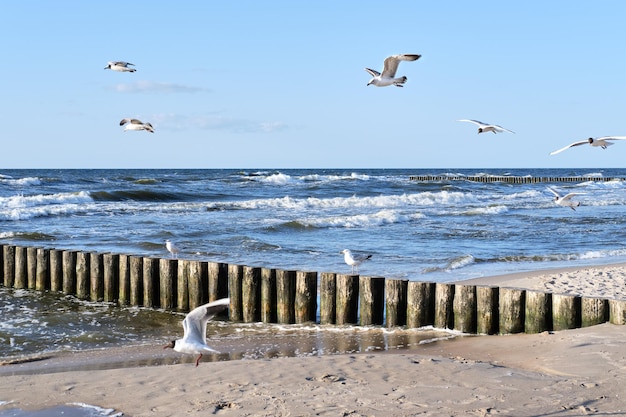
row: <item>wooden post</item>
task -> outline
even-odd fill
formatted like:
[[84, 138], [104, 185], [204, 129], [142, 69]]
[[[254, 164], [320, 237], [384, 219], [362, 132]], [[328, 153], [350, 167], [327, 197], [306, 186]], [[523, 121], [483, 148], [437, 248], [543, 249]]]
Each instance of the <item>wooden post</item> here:
[[110, 253], [103, 254], [103, 285], [104, 283], [103, 300], [106, 302], [113, 302], [117, 301], [119, 292], [119, 255]]
[[377, 277], [359, 276], [359, 304], [360, 308], [359, 321], [360, 325], [383, 325], [384, 321], [385, 291], [385, 277]]
[[242, 318], [244, 322], [249, 323], [257, 322], [261, 321], [261, 268], [256, 267], [244, 266], [243, 268], [242, 285]]
[[176, 285], [177, 259], [162, 258], [159, 260], [160, 290], [160, 307], [167, 310], [173, 310], [176, 306]]
[[89, 264], [89, 254], [85, 252], [80, 251], [76, 253], [76, 296], [77, 298], [85, 300], [89, 298], [89, 273], [90, 269]]
[[37, 267], [37, 249], [39, 248], [33, 247], [26, 247], [27, 269], [27, 284], [29, 289], [36, 289]]
[[158, 283], [158, 259], [147, 257], [142, 258], [142, 277], [143, 299], [143, 306], [150, 307], [154, 307], [158, 305], [159, 296], [158, 291], [159, 290]]
[[482, 334], [497, 334], [499, 331], [499, 287], [485, 287], [477, 286], [477, 333]]
[[408, 281], [406, 280], [392, 279], [387, 279], [385, 289], [386, 311], [386, 326], [388, 328], [406, 325], [407, 313], [407, 301]]
[[63, 282], [62, 289], [65, 294], [76, 295], [76, 252], [72, 251], [63, 251], [62, 255], [63, 271]]
[[336, 320], [336, 299], [337, 295], [336, 286], [336, 274], [334, 273], [324, 272], [320, 274], [320, 324], [335, 324]]
[[16, 264], [15, 259], [16, 247], [12, 245], [4, 245], [3, 248], [3, 269], [4, 285], [10, 288], [14, 287], [15, 282], [15, 278]]
[[93, 301], [103, 301], [104, 297], [104, 271], [103, 258], [102, 254], [98, 253], [90, 253], [90, 259], [89, 263], [90, 267], [90, 299]]
[[454, 326], [453, 302], [454, 302], [454, 284], [436, 283], [435, 288], [435, 315], [434, 326], [438, 328], [448, 329], [452, 329]]
[[24, 289], [28, 287], [27, 268], [27, 255], [25, 247], [15, 246], [15, 272], [14, 287], [20, 289]]
[[541, 291], [536, 291], [526, 290], [525, 301], [525, 324], [524, 328], [526, 333], [540, 333], [544, 331], [552, 330], [552, 294]]
[[500, 321], [499, 330], [501, 334], [514, 333], [519, 333], [524, 332], [525, 292], [523, 289], [509, 288], [500, 288], [499, 293], [499, 315]]
[[177, 265], [177, 310], [184, 312], [189, 311], [189, 286], [188, 288], [189, 273], [188, 260], [178, 260]]
[[118, 259], [119, 271], [119, 288], [118, 303], [121, 305], [128, 305], [130, 302], [130, 255], [120, 254]]
[[407, 287], [407, 328], [418, 328], [429, 325], [434, 325], [435, 307], [435, 284], [426, 282], [409, 281]]
[[228, 267], [226, 263], [208, 262], [207, 266], [208, 270], [208, 301], [211, 302], [219, 299], [228, 297]]
[[60, 250], [51, 249], [49, 252], [49, 259], [50, 281], [50, 290], [56, 292], [61, 292], [63, 288], [63, 263], [62, 256], [63, 252]]
[[129, 260], [130, 270], [130, 304], [133, 306], [142, 306], [142, 298], [143, 292], [142, 288], [143, 280], [143, 258], [139, 256], [130, 256]]
[[243, 305], [242, 292], [243, 270], [243, 265], [234, 265], [228, 264], [228, 282], [230, 303], [229, 312], [229, 317], [231, 321], [240, 322], [243, 320]]
[[607, 322], [609, 318], [609, 311], [608, 300], [601, 298], [583, 297], [581, 301], [581, 311], [582, 315], [581, 322], [581, 327], [587, 327]]
[[276, 270], [269, 268], [261, 268], [261, 321], [265, 323], [276, 323], [277, 320], [276, 315], [277, 304], [276, 297]]
[[553, 305], [552, 303], [553, 315], [553, 330], [562, 330], [578, 328], [580, 327], [581, 319], [581, 296], [565, 294], [553, 294], [552, 297]]
[[339, 325], [352, 324], [358, 324], [358, 301], [359, 275], [336, 274], [336, 315], [335, 324]]
[[300, 324], [310, 322], [316, 323], [317, 316], [317, 272], [310, 272], [298, 271], [296, 275], [295, 314], [295, 322]]
[[626, 325], [626, 300], [616, 299], [608, 299], [609, 307], [609, 313], [610, 317], [609, 319], [610, 323], [618, 325]]
[[49, 250], [42, 248], [38, 248], [36, 255], [36, 282], [35, 286], [36, 290], [40, 291], [44, 291], [50, 288], [49, 271]]
[[296, 271], [286, 270], [276, 270], [277, 305], [277, 322], [280, 324], [291, 324], [295, 323], [295, 297], [296, 275]]
[[476, 288], [474, 285], [469, 285], [455, 284], [454, 292], [453, 305], [454, 329], [466, 333], [476, 333], [477, 329], [477, 311]]

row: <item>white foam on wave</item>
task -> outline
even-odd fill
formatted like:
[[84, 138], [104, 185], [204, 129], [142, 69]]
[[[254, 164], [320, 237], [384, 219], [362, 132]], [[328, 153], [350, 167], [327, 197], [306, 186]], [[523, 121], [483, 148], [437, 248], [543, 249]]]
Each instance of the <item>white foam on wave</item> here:
[[404, 223], [425, 217], [422, 213], [416, 213], [409, 215], [399, 213], [397, 210], [382, 210], [377, 212], [369, 214], [362, 214], [350, 216], [332, 216], [315, 218], [302, 219], [298, 221], [306, 226], [317, 227], [343, 227], [347, 228], [368, 227], [379, 226], [389, 224]]
[[61, 193], [45, 195], [34, 195], [30, 196], [20, 195], [16, 195], [8, 197], [0, 197], [0, 220], [20, 220], [52, 215], [65, 214], [75, 212], [80, 208], [82, 204], [94, 202], [87, 192], [82, 191], [74, 193]]

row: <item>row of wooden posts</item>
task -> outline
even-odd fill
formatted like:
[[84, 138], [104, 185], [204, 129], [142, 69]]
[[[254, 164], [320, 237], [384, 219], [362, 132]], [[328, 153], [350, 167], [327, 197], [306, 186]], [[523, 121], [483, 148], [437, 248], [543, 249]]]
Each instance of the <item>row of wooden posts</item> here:
[[56, 292], [73, 295], [80, 299], [187, 312], [203, 303], [230, 296], [229, 320], [240, 322], [259, 322], [287, 324], [317, 322], [326, 325], [352, 324], [415, 328], [430, 326], [480, 334], [531, 333], [589, 326], [609, 321], [616, 324], [626, 324], [626, 300], [594, 298], [519, 289], [449, 283], [435, 283], [341, 274], [284, 270], [193, 260], [181, 260], [106, 253], [99, 253], [4, 245], [0, 253], [2, 277], [0, 285], [11, 288]]
[[618, 177], [543, 177], [521, 176], [483, 176], [429, 175], [415, 175], [410, 177], [410, 180], [421, 181], [467, 181], [485, 183], [501, 182], [518, 184], [535, 183], [550, 183], [571, 182], [594, 181], [600, 181], [605, 182], [618, 180], [623, 182], [626, 178]]

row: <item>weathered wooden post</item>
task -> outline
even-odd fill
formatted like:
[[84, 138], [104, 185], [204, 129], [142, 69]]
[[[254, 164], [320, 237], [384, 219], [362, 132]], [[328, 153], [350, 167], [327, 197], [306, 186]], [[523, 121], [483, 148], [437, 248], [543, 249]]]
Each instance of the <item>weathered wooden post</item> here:
[[336, 320], [336, 299], [337, 295], [336, 286], [336, 273], [324, 272], [320, 274], [320, 324], [335, 324]]
[[276, 323], [277, 320], [276, 315], [277, 303], [276, 296], [276, 270], [271, 268], [261, 268], [261, 321], [265, 323]]
[[261, 320], [261, 268], [248, 266], [243, 266], [242, 287], [242, 320], [247, 323], [258, 322]]
[[514, 288], [500, 288], [499, 293], [499, 315], [500, 321], [499, 330], [501, 334], [514, 333], [519, 333], [524, 332], [525, 293], [525, 290]]
[[89, 297], [89, 273], [90, 269], [89, 262], [90, 261], [89, 254], [85, 252], [80, 251], [76, 253], [76, 297], [83, 300], [87, 300]]
[[36, 255], [36, 282], [35, 286], [36, 290], [40, 291], [44, 291], [50, 288], [49, 271], [49, 250], [42, 248], [38, 248]]
[[93, 301], [102, 301], [104, 298], [104, 272], [103, 257], [101, 253], [89, 253], [90, 281], [90, 299]]
[[552, 330], [552, 294], [541, 291], [526, 290], [525, 301], [525, 324], [524, 328], [526, 333], [539, 333], [546, 331]]
[[184, 312], [189, 311], [189, 288], [188, 284], [189, 278], [189, 264], [187, 260], [178, 260], [177, 265], [177, 310]]
[[358, 324], [358, 298], [359, 276], [357, 275], [336, 274], [336, 315], [335, 324], [339, 325], [352, 324]]
[[407, 300], [408, 282], [407, 280], [393, 279], [387, 279], [385, 284], [386, 318], [385, 322], [387, 328], [406, 325], [407, 313]]
[[189, 275], [188, 279], [189, 295], [189, 309], [192, 310], [197, 307], [206, 303], [208, 288], [207, 264], [197, 260], [189, 260]]
[[27, 267], [27, 285], [29, 289], [36, 289], [37, 267], [37, 253], [38, 247], [26, 247]]
[[553, 294], [552, 299], [553, 303], [552, 307], [553, 311], [553, 330], [562, 330], [578, 328], [580, 327], [581, 319], [581, 300], [580, 296], [567, 294]]
[[626, 300], [618, 299], [608, 299], [609, 307], [609, 319], [610, 323], [618, 325], [626, 325]]
[[14, 287], [15, 279], [16, 264], [15, 259], [16, 247], [12, 245], [4, 245], [3, 248], [3, 269], [4, 285], [10, 288]]
[[359, 276], [359, 321], [360, 325], [383, 325], [384, 321], [385, 293], [385, 277], [377, 277]]
[[63, 288], [63, 267], [62, 252], [61, 250], [51, 249], [49, 252], [49, 259], [50, 281], [50, 290], [54, 292], [61, 292]]
[[316, 322], [317, 304], [317, 272], [311, 272], [297, 271], [296, 276], [295, 312], [295, 322], [301, 324], [301, 323]]
[[454, 329], [466, 333], [476, 333], [477, 329], [477, 310], [476, 287], [472, 285], [455, 284], [453, 303]]
[[154, 307], [158, 305], [159, 296], [158, 293], [159, 288], [157, 283], [158, 271], [158, 259], [147, 257], [142, 258], [142, 277], [143, 299], [143, 306], [150, 307]]
[[130, 255], [120, 254], [118, 259], [119, 271], [119, 288], [118, 303], [121, 305], [128, 305], [130, 302]]
[[119, 255], [110, 253], [105, 253], [103, 256], [103, 286], [104, 284], [103, 299], [106, 302], [113, 302], [117, 301], [119, 292], [118, 286], [119, 280]]
[[295, 323], [295, 298], [296, 276], [296, 271], [288, 270], [276, 270], [277, 305], [277, 322], [280, 324], [291, 324]]
[[435, 315], [434, 326], [438, 328], [451, 329], [454, 327], [454, 309], [453, 311], [454, 293], [455, 288], [454, 284], [440, 283], [436, 283], [435, 288]]
[[435, 288], [435, 283], [413, 281], [409, 281], [407, 287], [407, 328], [417, 328], [434, 324]]
[[129, 260], [130, 270], [130, 304], [133, 306], [138, 306], [142, 305], [143, 300], [142, 299], [143, 291], [142, 287], [143, 281], [143, 258], [139, 256], [130, 256]]
[[581, 321], [581, 327], [587, 327], [607, 322], [609, 318], [609, 308], [607, 299], [590, 297], [583, 297], [581, 301], [581, 312], [582, 316]]
[[228, 282], [230, 303], [229, 312], [229, 317], [231, 321], [239, 322], [243, 321], [243, 300], [242, 295], [243, 267], [242, 265], [236, 265], [228, 264]]
[[76, 252], [67, 250], [62, 252], [63, 274], [63, 283], [62, 287], [65, 294], [76, 295]]
[[207, 266], [208, 270], [208, 300], [209, 302], [228, 297], [228, 267], [226, 263], [208, 262]]
[[477, 298], [477, 333], [482, 334], [497, 334], [499, 331], [499, 287], [478, 286], [476, 290]]
[[25, 247], [15, 246], [15, 268], [14, 287], [20, 289], [24, 289], [28, 287], [27, 268], [27, 255]]
[[178, 268], [176, 259], [162, 258], [159, 260], [160, 290], [160, 307], [167, 310], [173, 310], [176, 306], [176, 273]]

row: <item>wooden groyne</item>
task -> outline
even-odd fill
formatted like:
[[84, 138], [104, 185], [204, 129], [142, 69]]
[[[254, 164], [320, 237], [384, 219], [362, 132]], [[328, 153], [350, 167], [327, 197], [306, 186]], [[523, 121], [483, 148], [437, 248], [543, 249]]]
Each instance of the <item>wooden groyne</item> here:
[[426, 182], [464, 181], [486, 183], [493, 183], [497, 182], [517, 184], [540, 183], [565, 183], [593, 181], [605, 182], [614, 181], [626, 181], [626, 177], [595, 177], [591, 176], [587, 177], [580, 176], [564, 177], [543, 177], [521, 176], [484, 176], [440, 175], [417, 175], [409, 176], [410, 180]]
[[203, 303], [230, 296], [229, 316], [231, 321], [292, 324], [313, 322], [325, 325], [372, 325], [413, 328], [432, 326], [479, 334], [533, 333], [582, 327], [603, 323], [626, 324], [626, 300], [595, 298], [511, 288], [448, 283], [423, 282], [344, 274], [274, 269], [206, 261], [147, 257], [130, 255], [3, 245], [0, 251], [0, 285], [10, 288], [55, 292], [72, 295], [80, 299], [187, 312]]

